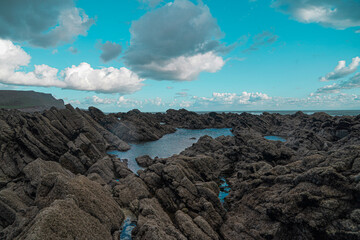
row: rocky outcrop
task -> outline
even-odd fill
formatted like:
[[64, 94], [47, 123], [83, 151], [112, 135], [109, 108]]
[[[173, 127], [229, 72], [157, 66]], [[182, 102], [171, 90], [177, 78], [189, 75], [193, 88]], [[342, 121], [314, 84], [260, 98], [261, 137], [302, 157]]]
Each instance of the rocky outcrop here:
[[112, 133], [122, 139], [128, 142], [135, 142], [152, 141], [160, 139], [163, 135], [175, 132], [174, 128], [170, 126], [160, 124], [155, 117], [151, 114], [146, 114], [142, 113], [138, 110], [132, 110], [127, 113], [123, 113], [113, 114], [106, 115], [96, 108], [90, 107], [89, 112], [90, 116]]
[[[63, 239], [65, 232], [69, 233], [66, 238], [75, 238], [84, 239], [96, 230], [102, 231], [94, 235], [111, 236], [113, 232], [118, 230], [124, 217], [119, 205], [111, 196], [111, 188], [105, 183], [106, 177], [112, 179], [125, 173], [121, 170], [129, 171], [126, 166], [119, 166], [115, 160], [107, 156], [106, 151], [110, 149], [127, 150], [130, 146], [125, 142], [105, 129], [84, 112], [67, 105], [65, 109], [51, 109], [42, 113], [23, 113], [13, 110], [0, 110], [0, 188], [0, 209], [2, 213], [0, 217], [0, 239], [42, 239], [46, 235], [51, 236], [55, 239]], [[87, 219], [84, 225], [78, 225], [74, 228], [76, 222], [83, 217]], [[101, 159], [108, 159], [110, 163], [101, 167]], [[78, 176], [74, 174], [81, 174], [84, 176]], [[60, 219], [55, 219], [58, 214]], [[99, 175], [103, 175], [104, 179]]]
[[[95, 108], [84, 111], [67, 105], [65, 109], [51, 109], [42, 113], [23, 113], [12, 110], [0, 110], [0, 239], [118, 239], [120, 228], [124, 218], [123, 208], [131, 212], [137, 217], [137, 225], [132, 234], [134, 239], [323, 239], [360, 239], [360, 117], [333, 117], [323, 113], [308, 115], [299, 112], [293, 115], [265, 114], [259, 115], [214, 113], [198, 114], [183, 110], [169, 110], [165, 113], [144, 113], [134, 110], [127, 113], [105, 114]], [[165, 159], [139, 156], [135, 159], [144, 169], [135, 174], [128, 169], [127, 163], [107, 154], [107, 150], [114, 149], [125, 151], [131, 147], [125, 142], [151, 141], [161, 138], [165, 134], [173, 132], [179, 127], [192, 129], [211, 128], [232, 128], [233, 136], [224, 136], [214, 139], [206, 135], [181, 153]], [[225, 178], [231, 189], [223, 205], [218, 198], [222, 178]], [[265, 135], [276, 135], [286, 138], [286, 142], [264, 140]]]

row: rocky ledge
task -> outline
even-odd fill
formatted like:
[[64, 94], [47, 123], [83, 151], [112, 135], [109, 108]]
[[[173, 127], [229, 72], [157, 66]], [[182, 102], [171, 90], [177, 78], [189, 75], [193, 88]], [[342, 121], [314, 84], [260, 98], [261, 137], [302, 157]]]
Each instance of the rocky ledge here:
[[[52, 108], [41, 113], [24, 113], [14, 110], [0, 110], [0, 239], [118, 239], [125, 212], [131, 211], [136, 217], [137, 225], [132, 233], [133, 239], [346, 239], [360, 239], [360, 117], [332, 117], [324, 113], [306, 115], [300, 112], [293, 115], [265, 114], [258, 116], [247, 114], [198, 114], [184, 110], [169, 110], [165, 113], [149, 114], [134, 110], [127, 113], [105, 114], [95, 108], [84, 111], [67, 105], [65, 109]], [[192, 129], [211, 128], [232, 128], [233, 136], [214, 138], [205, 136], [178, 155], [163, 159], [143, 156], [136, 159], [144, 169], [135, 174], [129, 170], [126, 163], [106, 154], [111, 148], [126, 152], [130, 147], [128, 143], [157, 140], [165, 134], [174, 132], [179, 127]], [[218, 198], [222, 178], [226, 179], [231, 189], [223, 205]], [[264, 140], [266, 134], [284, 137], [286, 142]]]

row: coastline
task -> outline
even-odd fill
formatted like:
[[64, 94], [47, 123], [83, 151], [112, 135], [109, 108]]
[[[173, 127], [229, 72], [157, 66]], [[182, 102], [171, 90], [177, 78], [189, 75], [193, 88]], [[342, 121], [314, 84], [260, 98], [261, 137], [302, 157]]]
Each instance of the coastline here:
[[[300, 112], [290, 115], [265, 113], [261, 115], [210, 112], [199, 114], [182, 109], [153, 114], [133, 110], [126, 113], [105, 114], [98, 109], [92, 107], [85, 111], [67, 105], [65, 110], [52, 108], [41, 113], [24, 113], [14, 110], [0, 110], [1, 132], [1, 178], [0, 203], [3, 210], [0, 235], [4, 239], [40, 239], [46, 237], [58, 238], [67, 231], [67, 236], [82, 239], [118, 239], [125, 216], [122, 209], [133, 212], [137, 219], [137, 224], [132, 233], [134, 239], [234, 239], [252, 237], [258, 239], [278, 238], [285, 239], [303, 236], [307, 238], [358, 238], [359, 210], [356, 205], [360, 198], [359, 172], [360, 116], [331, 116], [325, 113], [305, 114]], [[116, 149], [123, 152], [130, 148], [129, 143], [155, 141], [167, 134], [174, 133], [177, 128], [193, 129], [222, 128], [231, 128], [234, 136], [221, 136], [215, 139], [203, 135], [190, 147], [178, 154], [167, 158], [137, 157], [138, 164], [144, 169], [135, 174], [127, 168], [127, 163], [107, 154], [107, 150]], [[231, 189], [222, 204], [219, 197], [223, 177]], [[263, 137], [268, 135], [285, 137], [286, 142], [268, 140]], [[86, 217], [86, 224], [78, 224]]]

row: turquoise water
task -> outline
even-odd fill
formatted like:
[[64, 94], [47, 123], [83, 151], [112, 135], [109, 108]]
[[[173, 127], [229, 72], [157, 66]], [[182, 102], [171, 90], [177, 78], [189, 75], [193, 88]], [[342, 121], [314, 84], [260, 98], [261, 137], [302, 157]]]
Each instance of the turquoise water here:
[[224, 200], [227, 195], [228, 197], [229, 192], [231, 189], [228, 185], [225, 178], [221, 178], [222, 184], [220, 186], [220, 192], [218, 197], [219, 197], [221, 203], [224, 204]]
[[265, 139], [272, 141], [277, 141], [286, 142], [286, 139], [283, 138], [278, 136], [264, 136]]
[[136, 227], [136, 222], [132, 221], [131, 220], [129, 217], [127, 217], [124, 222], [122, 228], [121, 234], [120, 236], [120, 240], [131, 240], [132, 238], [131, 234], [133, 229]]
[[128, 159], [128, 165], [129, 169], [135, 173], [142, 168], [138, 165], [135, 159], [137, 157], [145, 155], [148, 155], [152, 158], [157, 157], [161, 158], [165, 158], [170, 157], [175, 154], [178, 154], [194, 143], [198, 141], [201, 136], [208, 135], [214, 138], [224, 135], [225, 136], [233, 136], [229, 128], [225, 128], [221, 129], [203, 129], [197, 130], [183, 129], [179, 129], [174, 133], [165, 135], [160, 139], [156, 141], [147, 142], [134, 144], [129, 144], [131, 145], [131, 149], [125, 152], [115, 151], [109, 151], [108, 154], [116, 155], [119, 159]]
[[[137, 157], [145, 155], [149, 155], [152, 159], [157, 156], [161, 158], [165, 158], [170, 157], [175, 154], [178, 154], [193, 144], [198, 141], [199, 138], [203, 136], [208, 135], [214, 138], [224, 135], [225, 136], [233, 136], [229, 128], [225, 128], [223, 129], [203, 129], [199, 130], [179, 129], [174, 133], [165, 135], [160, 139], [156, 141], [140, 143], [136, 144], [131, 144], [131, 149], [125, 152], [115, 151], [109, 151], [108, 154], [115, 155], [123, 161], [127, 158], [128, 164], [128, 168], [135, 173], [142, 168], [138, 165], [135, 159]], [[132, 240], [131, 234], [132, 230], [136, 227], [136, 221], [132, 221], [128, 216], [123, 223], [120, 240]], [[222, 190], [219, 195], [220, 200], [223, 204], [224, 199], [228, 193], [230, 189], [227, 185], [226, 181], [222, 178], [226, 185], [224, 189], [222, 187], [224, 183], [220, 186]]]

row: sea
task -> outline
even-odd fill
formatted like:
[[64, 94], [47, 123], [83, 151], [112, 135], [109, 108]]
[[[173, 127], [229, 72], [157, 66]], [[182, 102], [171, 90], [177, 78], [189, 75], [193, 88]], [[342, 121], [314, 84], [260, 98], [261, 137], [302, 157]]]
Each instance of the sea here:
[[[240, 114], [245, 112], [248, 113], [255, 115], [260, 115], [266, 112], [271, 114], [275, 113], [283, 115], [287, 115], [294, 114], [299, 111], [302, 111], [304, 114], [311, 115], [318, 112], [324, 112], [331, 116], [355, 116], [360, 115], [360, 110], [289, 110], [269, 111], [259, 111], [255, 110], [257, 111], [214, 111], [212, 112], [221, 113], [235, 113]], [[196, 111], [196, 113], [201, 114], [205, 114], [211, 112], [209, 111]]]

